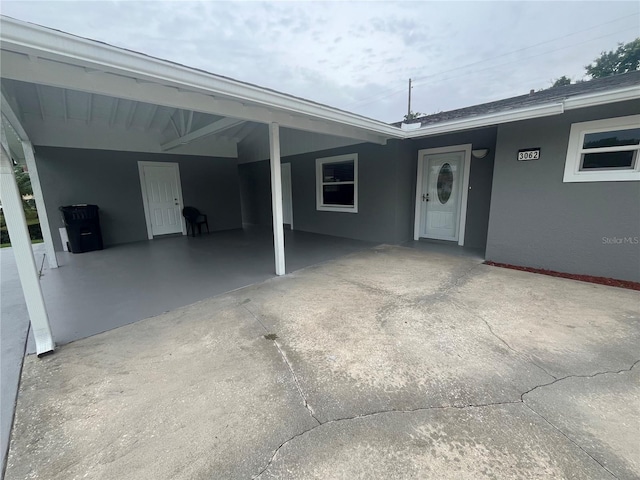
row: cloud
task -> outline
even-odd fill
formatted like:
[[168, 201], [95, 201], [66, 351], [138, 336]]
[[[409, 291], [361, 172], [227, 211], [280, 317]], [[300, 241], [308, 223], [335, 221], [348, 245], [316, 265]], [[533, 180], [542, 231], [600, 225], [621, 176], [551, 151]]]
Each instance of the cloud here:
[[154, 2], [130, 1], [40, 2], [3, 0], [2, 13], [11, 16], [299, 96], [386, 121], [397, 121], [406, 111], [407, 80], [416, 79], [412, 94], [414, 111], [431, 112], [456, 108], [524, 93], [549, 86], [552, 79], [565, 75], [580, 79], [586, 65], [602, 51], [615, 48], [617, 41], [628, 41], [637, 36], [639, 4], [635, 2], [350, 2]]

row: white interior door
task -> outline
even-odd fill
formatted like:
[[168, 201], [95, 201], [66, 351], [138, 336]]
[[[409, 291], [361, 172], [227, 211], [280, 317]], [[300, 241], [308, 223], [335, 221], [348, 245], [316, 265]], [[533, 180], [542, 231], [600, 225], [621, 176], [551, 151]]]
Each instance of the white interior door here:
[[283, 224], [288, 224], [293, 230], [293, 220], [292, 197], [291, 174], [291, 163], [286, 163], [281, 165], [281, 174], [283, 213]]
[[427, 155], [423, 156], [423, 172], [421, 201], [422, 205], [421, 232], [421, 237], [454, 241], [458, 240], [460, 208], [463, 186], [463, 171], [465, 151]]
[[146, 164], [142, 166], [145, 190], [148, 216], [148, 222], [150, 223], [152, 236], [181, 233], [183, 229], [181, 213], [181, 198], [179, 184], [179, 175], [178, 164], [168, 164], [163, 165], [157, 163], [153, 165]]

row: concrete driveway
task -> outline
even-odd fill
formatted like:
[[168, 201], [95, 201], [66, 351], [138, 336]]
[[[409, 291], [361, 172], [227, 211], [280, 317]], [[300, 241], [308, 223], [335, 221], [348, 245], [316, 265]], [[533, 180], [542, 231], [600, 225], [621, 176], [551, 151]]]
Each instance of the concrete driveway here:
[[466, 479], [512, 478], [637, 479], [640, 475], [640, 296], [637, 292], [485, 266], [476, 259], [399, 247], [381, 246], [246, 288], [61, 347], [53, 356], [26, 359], [7, 469], [7, 479], [39, 478], [56, 479], [94, 478], [168, 479], [255, 478], [385, 478]]

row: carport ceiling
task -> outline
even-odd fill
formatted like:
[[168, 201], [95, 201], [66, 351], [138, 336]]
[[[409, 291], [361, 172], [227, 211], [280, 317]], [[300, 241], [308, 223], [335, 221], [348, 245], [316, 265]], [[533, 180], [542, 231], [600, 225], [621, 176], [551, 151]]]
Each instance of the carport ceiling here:
[[223, 117], [190, 110], [181, 109], [69, 89], [5, 79], [2, 82], [2, 91], [22, 123], [29, 125], [57, 122], [73, 123], [104, 128], [134, 130], [142, 132], [153, 131], [159, 134], [164, 151], [208, 135], [224, 137], [237, 142], [241, 141], [257, 127], [256, 123], [237, 120], [229, 121]]
[[[276, 123], [283, 127], [375, 143], [385, 143], [388, 138], [403, 138], [404, 134], [400, 129], [381, 122], [281, 93], [156, 58], [8, 18], [2, 16], [1, 47], [2, 79], [32, 84], [35, 92], [28, 107], [23, 108], [45, 117], [50, 109], [64, 118], [66, 108], [67, 119], [78, 117], [93, 120], [93, 114], [107, 122], [115, 115], [113, 122], [120, 122], [159, 128], [167, 128], [160, 119], [150, 114], [155, 105], [169, 109], [165, 112], [168, 123], [185, 124], [185, 129], [176, 128], [183, 134], [192, 112], [231, 119], [211, 128], [228, 128], [236, 121], [247, 121], [265, 124]], [[149, 105], [148, 109], [129, 104], [114, 109], [111, 101], [103, 97]], [[44, 86], [57, 88], [65, 92], [52, 93], [50, 100]], [[186, 114], [179, 113], [170, 109], [183, 110]], [[37, 97], [40, 88], [41, 101]]]

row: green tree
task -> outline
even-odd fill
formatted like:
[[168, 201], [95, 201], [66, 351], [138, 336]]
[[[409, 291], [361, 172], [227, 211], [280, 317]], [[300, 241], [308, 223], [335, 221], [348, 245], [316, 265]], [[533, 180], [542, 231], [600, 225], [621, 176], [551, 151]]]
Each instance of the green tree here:
[[404, 121], [407, 121], [416, 119], [424, 115], [423, 113], [410, 111], [408, 114], [404, 115]]
[[569, 85], [571, 84], [571, 79], [563, 75], [555, 80], [552, 85], [552, 89], [554, 87]]
[[22, 197], [30, 195], [33, 195], [33, 193], [29, 174], [23, 170], [23, 167], [18, 165], [19, 166], [14, 166], [15, 177], [20, 193]]
[[590, 65], [585, 66], [586, 72], [592, 78], [600, 78], [632, 71], [640, 70], [640, 37], [626, 44], [618, 43], [618, 49], [607, 52], [603, 51], [600, 56], [593, 61]]

